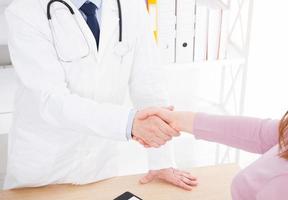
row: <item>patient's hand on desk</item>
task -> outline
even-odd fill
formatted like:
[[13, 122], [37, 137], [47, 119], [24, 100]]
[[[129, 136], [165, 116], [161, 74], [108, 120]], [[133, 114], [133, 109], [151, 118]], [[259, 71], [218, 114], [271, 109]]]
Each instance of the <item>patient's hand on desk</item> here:
[[150, 170], [149, 173], [140, 179], [140, 183], [145, 184], [150, 182], [156, 179], [159, 179], [169, 183], [186, 190], [190, 190], [189, 191], [193, 189], [193, 187], [197, 186], [197, 178], [193, 176], [188, 172], [183, 171], [172, 168], [166, 168], [168, 169], [154, 170]]
[[[153, 112], [151, 111], [158, 108], [148, 108], [137, 112], [135, 117], [134, 119], [132, 131], [133, 139], [137, 141], [146, 147], [153, 147], [157, 148], [164, 144], [168, 141], [172, 139], [172, 137], [178, 136], [180, 135], [179, 131], [178, 131], [174, 129], [168, 124], [156, 115], [153, 115], [149, 116], [145, 114], [148, 113]], [[161, 108], [164, 110], [170, 110], [173, 108]]]

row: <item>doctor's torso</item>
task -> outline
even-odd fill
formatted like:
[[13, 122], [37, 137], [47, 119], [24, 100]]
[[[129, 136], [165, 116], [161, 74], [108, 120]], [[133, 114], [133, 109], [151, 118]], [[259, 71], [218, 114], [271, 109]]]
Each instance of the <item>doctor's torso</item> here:
[[[137, 16], [134, 9], [126, 1], [122, 1], [123, 23], [123, 40], [128, 47], [128, 51], [122, 56], [118, 55], [117, 48], [119, 44], [118, 38], [119, 32], [119, 24], [117, 4], [115, 0], [109, 0], [102, 3], [102, 11], [100, 33], [100, 40], [99, 49], [97, 52], [96, 42], [90, 30], [82, 16], [75, 7], [71, 4], [76, 12], [76, 16], [80, 23], [76, 25], [75, 21], [67, 9], [63, 9], [63, 5], [56, 4], [54, 10], [52, 23], [55, 31], [58, 37], [54, 38], [59, 50], [59, 54], [65, 58], [76, 57], [89, 54], [87, 57], [70, 62], [61, 62], [67, 78], [68, 87], [74, 92], [82, 96], [94, 99], [101, 102], [123, 103], [123, 95], [127, 90], [133, 59], [134, 52], [137, 39], [137, 21], [129, 19], [129, 16]], [[65, 28], [67, 25], [67, 31]]]
[[[140, 17], [138, 1], [122, 0], [123, 39], [129, 46], [129, 51], [122, 56], [118, 56], [116, 47], [118, 43], [119, 27], [117, 4], [116, 0], [103, 0], [102, 5], [101, 27], [99, 51], [97, 51], [95, 40], [81, 13], [69, 0], [65, 1], [75, 10], [75, 16], [80, 23], [76, 24], [75, 20], [63, 5], [59, 4], [53, 5], [51, 11], [53, 18], [53, 30], [57, 34], [56, 39], [52, 37], [51, 30], [46, 15], [46, 7], [49, 0], [17, 0], [7, 9], [19, 16], [19, 21], [28, 22], [35, 33], [32, 37], [42, 37], [56, 48], [51, 50], [55, 55], [60, 54], [64, 57], [76, 57], [89, 52], [85, 58], [68, 62], [58, 60], [59, 68], [56, 77], [64, 73], [65, 82], [70, 94], [102, 103], [110, 103], [116, 105], [122, 105], [126, 97], [133, 68], [134, 56], [139, 38], [138, 22]], [[44, 185], [54, 183], [73, 183], [78, 184], [87, 183], [111, 177], [117, 175], [117, 142], [103, 137], [96, 136], [88, 129], [78, 126], [66, 128], [61, 128], [61, 123], [48, 115], [43, 116], [46, 110], [41, 110], [37, 97], [38, 93], [37, 88], [30, 88], [26, 86], [35, 81], [38, 85], [43, 83], [38, 79], [37, 74], [33, 74], [28, 70], [21, 70], [21, 63], [14, 63], [20, 82], [20, 88], [16, 96], [14, 121], [9, 140], [9, 153], [8, 168], [6, 180], [6, 188]], [[41, 53], [32, 56], [43, 58], [43, 62], [47, 62], [45, 73], [49, 76], [53, 76], [50, 71], [54, 66], [55, 61], [48, 59], [45, 54], [46, 50], [41, 48]], [[57, 90], [47, 83], [43, 84], [43, 88], [50, 88], [46, 90]], [[29, 81], [20, 79], [23, 75], [32, 77]], [[56, 104], [49, 107], [59, 110]], [[65, 103], [65, 94], [61, 100]], [[31, 44], [31, 48], [36, 45], [42, 44]], [[85, 133], [80, 134], [84, 129]]]

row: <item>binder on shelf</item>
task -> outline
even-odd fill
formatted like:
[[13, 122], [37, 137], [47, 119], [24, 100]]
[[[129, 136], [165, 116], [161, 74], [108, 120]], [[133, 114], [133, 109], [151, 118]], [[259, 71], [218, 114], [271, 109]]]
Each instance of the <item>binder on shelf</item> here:
[[202, 1], [197, 0], [196, 3], [196, 11], [195, 30], [195, 35], [194, 54], [194, 61], [202, 61], [207, 60], [207, 54], [208, 34], [208, 12], [207, 3], [205, 3]]
[[161, 57], [164, 63], [171, 63], [175, 62], [175, 27], [176, 23], [175, 8], [175, 0], [158, 0], [157, 3], [157, 11], [158, 9], [157, 18], [157, 31], [158, 45], [160, 52]]
[[179, 0], [181, 1], [177, 1], [177, 9], [176, 11], [177, 15], [177, 19], [176, 40], [176, 62], [178, 63], [193, 62], [194, 48], [194, 37], [195, 31], [194, 33], [195, 19], [195, 0]]
[[162, 59], [166, 63], [174, 63], [172, 62], [183, 63], [197, 61], [224, 59], [227, 57], [227, 48], [229, 21], [229, 8], [219, 0], [147, 0], [148, 8], [154, 29], [154, 33]]
[[230, 13], [228, 7], [222, 3], [220, 3], [221, 5], [221, 29], [219, 43], [219, 48], [218, 59], [226, 59], [227, 57], [227, 48], [228, 44], [229, 28], [229, 23]]
[[158, 38], [157, 33], [157, 6], [156, 1], [152, 1], [151, 0], [147, 1], [148, 4], [147, 5], [150, 18], [151, 22], [153, 26], [154, 38], [155, 36], [156, 42]]
[[221, 20], [222, 10], [220, 4], [216, 3], [218, 2], [214, 0], [214, 1], [209, 3], [208, 8], [208, 34], [207, 53], [207, 60], [217, 60], [219, 55], [221, 28]]
[[227, 56], [227, 43], [228, 39], [229, 17], [229, 11], [228, 7], [218, 0], [197, 0], [196, 11], [195, 37], [194, 61], [214, 60], [221, 59], [225, 59]]
[[226, 59], [227, 57], [227, 53], [229, 21], [229, 10], [227, 6], [228, 5], [223, 4], [223, 2], [219, 0], [206, 0], [209, 12], [208, 25], [208, 40], [207, 59], [209, 60], [213, 60], [220, 59], [218, 60]]

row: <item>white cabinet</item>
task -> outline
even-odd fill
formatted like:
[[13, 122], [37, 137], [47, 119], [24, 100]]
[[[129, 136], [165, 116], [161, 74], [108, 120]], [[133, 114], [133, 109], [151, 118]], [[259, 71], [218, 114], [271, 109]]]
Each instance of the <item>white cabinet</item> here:
[[10, 67], [11, 68], [6, 68], [0, 69], [0, 134], [7, 134], [9, 131], [11, 125], [12, 119], [13, 108], [14, 100], [15, 93], [17, 89], [17, 85], [16, 76], [14, 70]]
[[0, 134], [7, 134], [9, 132], [12, 122], [12, 113], [7, 113], [5, 114], [0, 114]]
[[10, 113], [13, 111], [13, 107], [14, 101], [15, 92], [18, 86], [17, 81], [16, 75], [13, 68], [11, 67], [5, 67], [5, 68], [0, 66], [0, 113]]
[[9, 67], [0, 67], [0, 188], [1, 190], [6, 170], [7, 154], [7, 135], [12, 124], [13, 108], [15, 93], [17, 88], [17, 84], [15, 72], [14, 72], [13, 68]]
[[7, 155], [7, 138], [8, 140], [7, 134], [3, 135], [0, 135], [0, 190], [1, 190], [3, 182], [4, 182], [5, 173], [6, 171]]

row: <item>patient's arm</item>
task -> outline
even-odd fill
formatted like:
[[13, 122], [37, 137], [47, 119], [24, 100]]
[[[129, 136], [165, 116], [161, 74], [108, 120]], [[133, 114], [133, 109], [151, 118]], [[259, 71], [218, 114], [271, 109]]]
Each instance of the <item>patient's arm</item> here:
[[194, 120], [194, 126], [192, 132], [196, 138], [201, 139], [207, 140], [224, 144], [245, 150], [250, 152], [263, 154], [272, 147], [277, 144], [278, 140], [278, 126], [279, 122], [278, 120], [264, 119], [253, 118], [249, 117], [231, 116], [225, 116], [209, 115], [200, 113], [195, 115]]
[[174, 129], [191, 133], [198, 139], [201, 139], [224, 144], [251, 152], [260, 154], [264, 153], [278, 143], [278, 126], [279, 120], [263, 119], [235, 116], [226, 116], [210, 115], [202, 113], [184, 112], [173, 112], [161, 109], [158, 109], [158, 111], [153, 113], [147, 113], [142, 117], [146, 117], [150, 115], [155, 114], [171, 125]]

